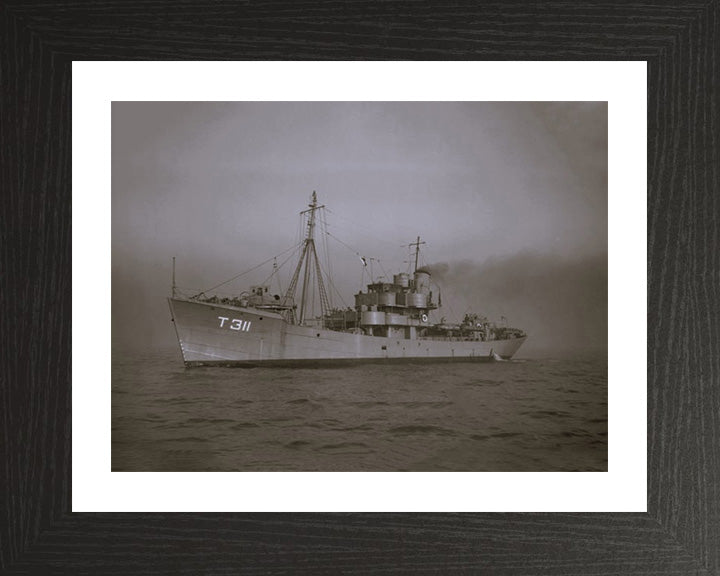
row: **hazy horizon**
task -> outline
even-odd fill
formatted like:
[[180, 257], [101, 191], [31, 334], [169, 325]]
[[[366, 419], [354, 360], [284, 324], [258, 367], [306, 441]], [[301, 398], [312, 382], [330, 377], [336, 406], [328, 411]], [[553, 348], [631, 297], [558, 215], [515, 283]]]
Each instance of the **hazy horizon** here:
[[[519, 355], [539, 350], [607, 349], [607, 106], [606, 102], [494, 103], [403, 103], [301, 102], [251, 103], [113, 102], [112, 111], [112, 345], [127, 349], [172, 346], [177, 344], [165, 299], [170, 293], [173, 255], [177, 257], [177, 283], [182, 289], [204, 290], [288, 249], [298, 241], [298, 213], [305, 208], [313, 189], [328, 208], [328, 238], [337, 305], [349, 305], [369, 274], [358, 255], [372, 263], [375, 277], [407, 269], [409, 246], [419, 234], [424, 242], [420, 262], [432, 267], [434, 280], [442, 287], [443, 309], [434, 313], [435, 319], [459, 320], [468, 308], [527, 330], [531, 336]], [[236, 293], [269, 277], [272, 264], [222, 288]], [[282, 283], [286, 289], [293, 261], [283, 267]]]

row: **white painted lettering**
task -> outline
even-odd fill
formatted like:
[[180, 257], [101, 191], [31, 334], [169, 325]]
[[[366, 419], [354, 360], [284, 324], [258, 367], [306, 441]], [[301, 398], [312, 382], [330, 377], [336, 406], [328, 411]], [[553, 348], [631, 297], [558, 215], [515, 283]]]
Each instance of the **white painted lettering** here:
[[244, 331], [249, 332], [252, 321], [244, 321], [240, 319], [232, 319], [225, 317], [217, 316], [220, 321], [220, 327], [223, 328], [226, 321], [230, 321], [229, 328], [236, 331]]

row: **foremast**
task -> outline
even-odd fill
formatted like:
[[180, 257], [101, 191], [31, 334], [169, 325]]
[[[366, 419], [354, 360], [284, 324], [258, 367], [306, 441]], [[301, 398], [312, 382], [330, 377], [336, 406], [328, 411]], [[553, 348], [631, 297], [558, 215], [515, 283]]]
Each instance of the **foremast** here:
[[[325, 317], [330, 311], [329, 299], [325, 287], [315, 242], [314, 235], [316, 223], [316, 212], [325, 207], [317, 203], [317, 192], [313, 191], [309, 208], [301, 212], [301, 218], [307, 217], [307, 230], [301, 254], [283, 301], [284, 306], [291, 305], [291, 316], [289, 320], [293, 323], [301, 325], [305, 323], [309, 308], [308, 303], [310, 296], [312, 280], [316, 282], [320, 298], [321, 318]], [[303, 273], [303, 278], [299, 308], [296, 315], [295, 296], [301, 272]]]
[[420, 246], [426, 244], [423, 240], [423, 242], [420, 241], [420, 236], [418, 236], [416, 242], [409, 244], [409, 247], [415, 247], [415, 253], [414, 268], [413, 272], [417, 272], [418, 268], [418, 264], [419, 252]]

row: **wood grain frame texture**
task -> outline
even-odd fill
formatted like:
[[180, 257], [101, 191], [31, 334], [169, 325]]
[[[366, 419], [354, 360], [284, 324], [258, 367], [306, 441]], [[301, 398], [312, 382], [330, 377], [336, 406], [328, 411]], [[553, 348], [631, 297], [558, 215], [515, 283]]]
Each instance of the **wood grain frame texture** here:
[[[587, 574], [720, 575], [720, 253], [718, 249], [720, 189], [718, 0], [667, 3], [657, 0], [589, 2], [398, 2], [176, 1], [39, 2], [9, 0], [0, 5], [0, 287], [0, 572], [10, 574], [84, 574], [463, 573], [503, 575]], [[71, 68], [72, 60], [138, 60], [195, 59], [647, 60], [648, 66], [648, 512], [627, 514], [80, 514], [71, 512]]]

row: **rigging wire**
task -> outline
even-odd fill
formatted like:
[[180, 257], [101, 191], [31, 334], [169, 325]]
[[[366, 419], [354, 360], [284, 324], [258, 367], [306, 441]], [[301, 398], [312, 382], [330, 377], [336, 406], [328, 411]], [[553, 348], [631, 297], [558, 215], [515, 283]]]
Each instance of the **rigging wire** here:
[[334, 284], [330, 279], [329, 276], [327, 279], [328, 283], [335, 292], [339, 298], [345, 308], [350, 308], [347, 304], [343, 298], [341, 293], [338, 290]]
[[[326, 267], [326, 280], [331, 283], [330, 279], [333, 275], [332, 268], [327, 239], [327, 228], [328, 226], [325, 211], [325, 207], [319, 212], [321, 227], [320, 225], [322, 236], [322, 249], [325, 253]], [[329, 293], [329, 305], [332, 310], [334, 306], [332, 299], [332, 292]]]
[[374, 239], [381, 242], [394, 246], [395, 248], [404, 246], [400, 243], [395, 241], [385, 239], [377, 236], [377, 230], [373, 230], [370, 228], [357, 223], [356, 221], [347, 218], [338, 213], [335, 212], [329, 208], [326, 207], [325, 209], [334, 216], [352, 225], [362, 229], [368, 232], [372, 233]]
[[[361, 279], [361, 286], [364, 285], [365, 275], [367, 264], [368, 258], [361, 256], [360, 252], [350, 246], [328, 231], [326, 231], [326, 234], [342, 245], [349, 250], [361, 260], [363, 264]], [[380, 259], [372, 258], [368, 259], [378, 263], [385, 277], [390, 281], [391, 277], [384, 268], [381, 263]], [[372, 283], [375, 281], [371, 276], [368, 281]]]
[[[272, 279], [289, 260], [294, 257], [299, 250], [302, 244], [298, 244], [295, 249], [280, 265], [275, 268], [268, 278], [265, 279], [262, 284], [263, 285], [269, 284]], [[281, 284], [280, 286], [280, 292], [283, 292]], [[278, 277], [278, 284], [279, 282], [279, 275]]]
[[296, 245], [289, 248], [277, 255], [272, 257], [257, 265], [252, 268], [245, 271], [233, 277], [210, 288], [208, 288], [193, 296], [190, 298], [196, 298], [205, 293], [214, 290], [219, 287], [229, 283], [265, 265], [270, 262], [277, 257], [285, 255], [288, 251], [295, 250], [299, 247]]
[[[284, 292], [282, 286], [282, 284], [279, 273], [277, 276], [278, 287], [279, 289], [279, 294], [283, 294]], [[280, 267], [277, 267], [276, 263], [276, 259], [274, 263], [276, 273], [279, 271]], [[290, 257], [296, 253], [294, 251], [289, 258], [284, 262], [281, 266], [290, 259]]]
[[[315, 272], [311, 269], [310, 280], [310, 292], [312, 296], [310, 315], [312, 318], [316, 318], [315, 305], [316, 290], [315, 288], [316, 280], [316, 276]], [[322, 316], [322, 311], [321, 314]]]
[[[360, 259], [362, 263], [361, 271], [361, 275], [360, 286], [364, 286], [365, 282], [365, 277], [367, 265], [367, 260], [365, 257], [361, 256], [360, 252], [356, 250], [338, 238], [328, 231], [326, 231], [327, 236], [329, 236], [342, 245], [350, 251]], [[372, 278], [370, 278], [370, 283], [372, 283]]]
[[381, 261], [378, 258], [376, 261], [380, 267], [385, 277], [388, 281], [390, 281], [390, 277], [382, 265]]
[[296, 243], [301, 243], [305, 240], [304, 236], [305, 236], [304, 232], [305, 226], [305, 215], [301, 213], [299, 218], [297, 220], [296, 237]]
[[331, 237], [359, 257], [362, 258], [360, 255], [360, 252], [350, 246], [338, 238], [328, 231], [324, 232], [329, 236]]
[[[325, 215], [325, 211], [328, 208], [324, 208], [320, 214], [321, 230], [323, 237], [322, 243], [326, 258], [326, 263], [325, 279], [342, 303], [344, 307], [348, 307], [348, 306], [342, 295], [335, 285], [332, 280], [333, 275], [332, 270], [332, 261], [330, 258], [329, 251], [330, 253], [327, 237], [331, 235], [328, 230], [328, 226], [327, 219]], [[331, 297], [330, 302], [331, 309], [335, 309]]]

